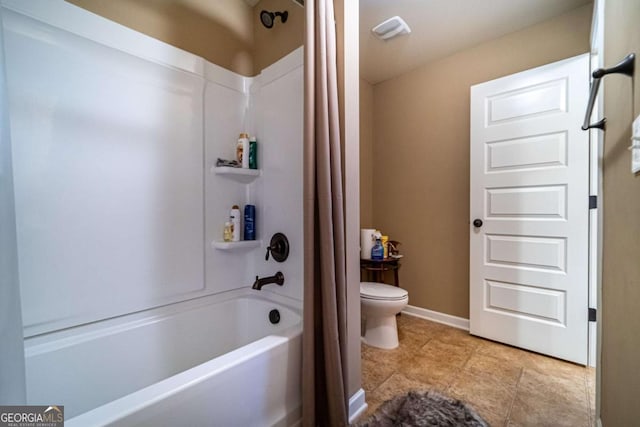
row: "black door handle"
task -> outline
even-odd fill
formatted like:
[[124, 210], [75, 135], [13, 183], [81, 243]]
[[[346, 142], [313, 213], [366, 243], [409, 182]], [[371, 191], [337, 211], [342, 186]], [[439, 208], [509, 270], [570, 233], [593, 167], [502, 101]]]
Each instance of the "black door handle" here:
[[478, 228], [483, 226], [483, 221], [480, 219], [475, 219], [473, 222], [474, 227]]

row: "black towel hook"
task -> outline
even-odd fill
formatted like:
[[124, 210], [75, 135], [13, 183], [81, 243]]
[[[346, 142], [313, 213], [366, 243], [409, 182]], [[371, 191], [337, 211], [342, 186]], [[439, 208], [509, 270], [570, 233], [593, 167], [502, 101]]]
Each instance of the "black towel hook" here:
[[593, 79], [599, 79], [606, 75], [611, 74], [623, 74], [632, 77], [634, 73], [635, 65], [635, 53], [630, 53], [620, 62], [616, 65], [612, 67], [608, 68], [602, 68], [595, 70], [592, 74]]
[[623, 60], [613, 67], [607, 68], [599, 68], [592, 73], [593, 81], [591, 85], [590, 95], [584, 121], [581, 128], [585, 131], [589, 129], [594, 128], [605, 130], [606, 126], [606, 117], [594, 123], [590, 124], [589, 122], [598, 92], [601, 79], [608, 74], [621, 74], [633, 77], [635, 69], [635, 53], [629, 53]]

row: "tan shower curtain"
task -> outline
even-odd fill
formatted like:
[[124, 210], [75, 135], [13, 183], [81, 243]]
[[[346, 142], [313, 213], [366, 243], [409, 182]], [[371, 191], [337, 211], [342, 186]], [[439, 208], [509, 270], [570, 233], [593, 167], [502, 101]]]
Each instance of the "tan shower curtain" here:
[[303, 365], [302, 379], [303, 389], [303, 426], [343, 426], [347, 424], [346, 389], [346, 287], [344, 215], [336, 56], [336, 36], [333, 0], [306, 0], [305, 68], [305, 169], [305, 275], [304, 298]]

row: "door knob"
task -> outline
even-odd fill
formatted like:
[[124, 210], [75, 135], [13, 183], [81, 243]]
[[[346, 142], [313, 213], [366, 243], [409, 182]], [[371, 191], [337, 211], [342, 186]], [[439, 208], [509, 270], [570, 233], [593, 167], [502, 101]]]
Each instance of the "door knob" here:
[[482, 226], [483, 225], [483, 221], [480, 219], [475, 219], [473, 222], [474, 227], [478, 228]]

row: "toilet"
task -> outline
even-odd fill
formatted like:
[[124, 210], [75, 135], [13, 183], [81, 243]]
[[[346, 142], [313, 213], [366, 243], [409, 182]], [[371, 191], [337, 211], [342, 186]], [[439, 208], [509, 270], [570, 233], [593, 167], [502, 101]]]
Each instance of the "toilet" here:
[[368, 345], [384, 349], [392, 349], [399, 346], [396, 319], [396, 315], [406, 307], [408, 303], [408, 292], [401, 288], [381, 283], [365, 282], [360, 282], [360, 291], [361, 313], [365, 323], [364, 330], [363, 342]]

